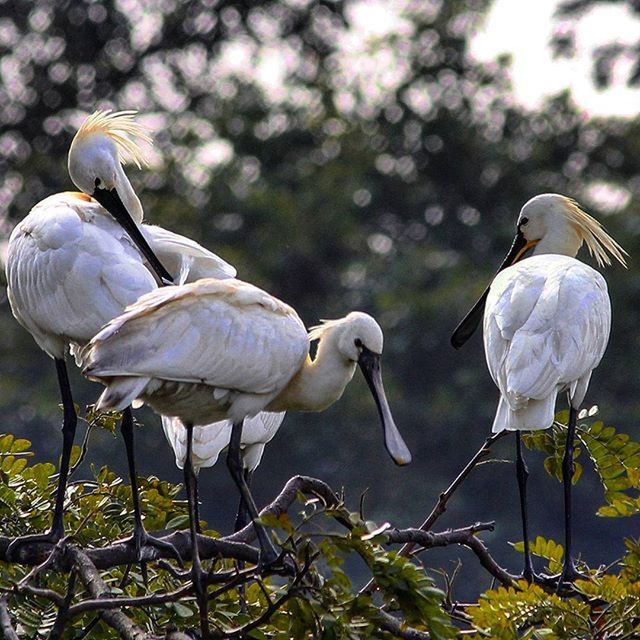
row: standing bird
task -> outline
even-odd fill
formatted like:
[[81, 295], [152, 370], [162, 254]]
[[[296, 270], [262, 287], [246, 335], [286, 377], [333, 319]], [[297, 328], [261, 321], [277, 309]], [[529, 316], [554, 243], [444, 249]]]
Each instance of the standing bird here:
[[[322, 411], [338, 400], [359, 364], [374, 397], [384, 429], [386, 447], [396, 464], [409, 464], [411, 456], [394, 423], [383, 389], [380, 366], [384, 335], [375, 320], [367, 314], [354, 312], [339, 320], [326, 321], [308, 333], [294, 309], [253, 285], [237, 280], [204, 279], [192, 284], [159, 289], [144, 296], [97, 334], [87, 346], [83, 374], [108, 386], [98, 400], [98, 409], [115, 409], [127, 406], [137, 399], [148, 404], [159, 414], [181, 418], [187, 430], [185, 481], [188, 488], [193, 556], [192, 573], [201, 611], [206, 611], [206, 589], [196, 544], [191, 446], [194, 425], [202, 425], [227, 417], [233, 423], [226, 462], [256, 529], [265, 563], [276, 560], [277, 554], [263, 527], [257, 523], [258, 512], [244, 477], [241, 453], [244, 419], [261, 411]], [[315, 360], [309, 358], [309, 343], [319, 339]]]
[[[493, 281], [454, 332], [451, 342], [455, 348], [461, 347], [474, 332], [484, 311], [484, 342], [486, 359], [491, 375], [501, 394], [493, 426], [493, 433], [509, 430], [516, 432], [517, 462], [525, 552], [524, 577], [530, 581], [534, 578], [529, 548], [527, 521], [526, 484], [528, 473], [522, 454], [520, 431], [550, 428], [553, 423], [557, 393], [567, 391], [570, 409], [564, 458], [562, 467], [565, 505], [565, 553], [563, 569], [558, 586], [579, 576], [571, 554], [571, 480], [574, 472], [573, 455], [577, 413], [584, 399], [592, 372], [600, 362], [608, 343], [611, 321], [611, 308], [605, 280], [599, 272], [574, 258], [584, 242], [600, 268], [611, 263], [609, 254], [626, 267], [623, 250], [604, 230], [598, 222], [582, 210], [574, 200], [555, 194], [542, 194], [531, 199], [523, 206], [517, 221], [517, 232], [512, 246]], [[528, 249], [533, 249], [531, 257], [523, 259]]]
[[[31, 333], [38, 344], [55, 362], [64, 411], [62, 457], [52, 526], [48, 533], [21, 537], [12, 542], [10, 551], [29, 541], [55, 542], [64, 535], [63, 506], [70, 458], [77, 422], [65, 361], [67, 346], [75, 353], [108, 321], [143, 294], [155, 289], [159, 283], [203, 276], [230, 277], [235, 275], [235, 269], [193, 241], [161, 228], [142, 224], [142, 207], [121, 166], [125, 162], [144, 163], [144, 157], [138, 143], [149, 139], [145, 129], [133, 120], [133, 112], [96, 112], [85, 120], [72, 142], [68, 160], [70, 176], [83, 193], [58, 193], [38, 203], [14, 229], [9, 240], [7, 264], [8, 295], [14, 317]], [[139, 509], [133, 450], [133, 425], [129, 408], [123, 414], [122, 431], [126, 446], [134, 501], [135, 525], [133, 541], [139, 554], [143, 543], [167, 546], [145, 533]], [[162, 267], [156, 253], [172, 274]]]

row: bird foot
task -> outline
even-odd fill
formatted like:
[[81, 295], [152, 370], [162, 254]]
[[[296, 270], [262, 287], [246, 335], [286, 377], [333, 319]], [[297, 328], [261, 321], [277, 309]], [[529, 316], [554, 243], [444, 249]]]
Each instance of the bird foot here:
[[55, 545], [63, 538], [63, 531], [58, 530], [58, 528], [52, 528], [49, 532], [40, 534], [32, 534], [21, 536], [14, 538], [8, 546], [6, 552], [6, 558], [8, 562], [15, 561], [17, 557], [16, 554], [21, 547], [33, 544], [46, 544]]
[[151, 535], [141, 526], [135, 529], [131, 537], [117, 541], [122, 544], [133, 545], [135, 549], [138, 562], [142, 559], [142, 551], [145, 546], [153, 547], [162, 552], [167, 552], [174, 557], [182, 569], [184, 564], [181, 556], [177, 549], [172, 543], [157, 537]]
[[571, 558], [564, 565], [562, 572], [558, 578], [556, 590], [559, 594], [566, 590], [570, 590], [573, 588], [573, 584], [576, 580], [585, 579], [583, 580], [590, 579], [588, 575], [578, 571]]

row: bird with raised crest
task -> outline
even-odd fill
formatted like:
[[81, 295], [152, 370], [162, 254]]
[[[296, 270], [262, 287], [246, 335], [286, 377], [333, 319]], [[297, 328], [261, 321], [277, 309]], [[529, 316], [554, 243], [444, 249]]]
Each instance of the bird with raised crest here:
[[[63, 406], [63, 445], [57, 493], [51, 529], [46, 533], [16, 538], [9, 547], [12, 554], [23, 543], [35, 541], [54, 542], [64, 535], [63, 510], [68, 471], [77, 420], [64, 356], [68, 348], [77, 356], [79, 350], [109, 320], [121, 313], [125, 307], [160, 284], [208, 276], [223, 278], [235, 276], [235, 268], [192, 240], [159, 227], [143, 224], [142, 206], [122, 167], [126, 162], [142, 167], [145, 161], [143, 145], [149, 142], [147, 130], [135, 121], [132, 111], [115, 112], [97, 111], [85, 120], [72, 141], [67, 162], [71, 179], [81, 191], [55, 194], [39, 202], [14, 229], [9, 240], [6, 267], [9, 299], [13, 315], [32, 335], [40, 347], [54, 359]], [[135, 530], [132, 538], [139, 555], [143, 544], [167, 545], [145, 533], [139, 507], [133, 448], [133, 424], [130, 408], [123, 408], [122, 433], [126, 444], [134, 501]]]
[[586, 394], [592, 373], [601, 361], [607, 345], [611, 326], [611, 308], [606, 282], [599, 272], [575, 258], [584, 243], [600, 267], [611, 265], [611, 256], [625, 266], [624, 250], [609, 236], [598, 222], [579, 207], [574, 200], [558, 194], [542, 194], [531, 199], [522, 207], [516, 225], [516, 235], [511, 248], [490, 285], [453, 333], [452, 344], [458, 349], [470, 338], [484, 314], [483, 334], [486, 359], [490, 373], [501, 393], [492, 432], [514, 431], [516, 435], [516, 467], [519, 489], [525, 553], [524, 578], [535, 579], [529, 548], [526, 486], [528, 471], [522, 454], [521, 431], [550, 428], [553, 423], [557, 395], [566, 390], [569, 404], [569, 417], [562, 469], [564, 490], [565, 551], [563, 569], [558, 581], [558, 589], [579, 576], [572, 556], [571, 487], [574, 470], [573, 455], [577, 414]]

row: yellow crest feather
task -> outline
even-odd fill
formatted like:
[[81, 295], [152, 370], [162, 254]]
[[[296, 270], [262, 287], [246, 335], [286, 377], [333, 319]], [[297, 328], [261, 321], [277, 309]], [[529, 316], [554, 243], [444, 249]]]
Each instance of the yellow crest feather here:
[[565, 213], [570, 223], [586, 245], [590, 253], [600, 267], [611, 264], [610, 254], [626, 268], [626, 262], [624, 256], [628, 254], [605, 230], [601, 224], [582, 209], [575, 200], [565, 197], [564, 201]]
[[85, 119], [76, 135], [77, 140], [95, 133], [104, 135], [111, 139], [116, 145], [119, 160], [123, 164], [133, 163], [140, 169], [148, 163], [138, 143], [141, 141], [152, 144], [148, 129], [134, 119], [137, 113], [134, 109], [114, 112], [110, 110], [97, 110]]

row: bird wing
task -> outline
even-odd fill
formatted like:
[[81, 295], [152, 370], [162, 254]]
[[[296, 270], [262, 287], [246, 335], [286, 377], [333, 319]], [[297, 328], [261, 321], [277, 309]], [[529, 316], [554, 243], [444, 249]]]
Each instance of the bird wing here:
[[183, 382], [207, 384], [214, 387], [260, 394], [274, 393], [282, 389], [299, 369], [308, 353], [308, 338], [303, 323], [292, 308], [254, 286], [238, 280], [203, 279], [195, 283], [174, 287], [164, 287], [144, 296], [106, 326], [92, 341], [88, 350], [85, 373], [91, 377], [142, 376]]
[[143, 224], [139, 227], [143, 235], [160, 261], [173, 277], [175, 284], [182, 284], [195, 281], [202, 278], [234, 278], [237, 270], [231, 265], [218, 256], [191, 239], [172, 232], [158, 226]]
[[563, 256], [542, 255], [526, 259], [498, 274], [492, 284], [487, 303], [484, 322], [485, 353], [491, 375], [512, 408], [516, 409], [521, 401], [531, 398], [542, 399], [557, 392], [559, 387], [569, 384], [590, 373], [600, 362], [609, 338], [611, 314], [606, 282], [598, 272], [577, 260]]
[[[62, 357], [67, 342], [85, 343], [108, 321], [143, 294], [157, 287], [154, 278], [143, 265], [138, 253], [132, 247], [122, 228], [113, 220], [102, 214], [100, 206], [71, 194], [56, 194], [39, 203], [13, 231], [8, 247], [7, 270], [9, 297], [14, 315], [34, 336], [42, 348], [55, 357]], [[51, 344], [62, 344], [62, 353]]]
[[[194, 427], [193, 434], [193, 463], [196, 470], [215, 465], [221, 452], [228, 446], [231, 434], [232, 423], [228, 419], [207, 425]], [[273, 438], [284, 418], [285, 413], [261, 412], [254, 416], [245, 418], [244, 422], [241, 442], [243, 447], [258, 444], [265, 444]], [[162, 423], [165, 434], [174, 452], [177, 466], [182, 469], [186, 456], [186, 431], [181, 420], [175, 417], [162, 416]]]

